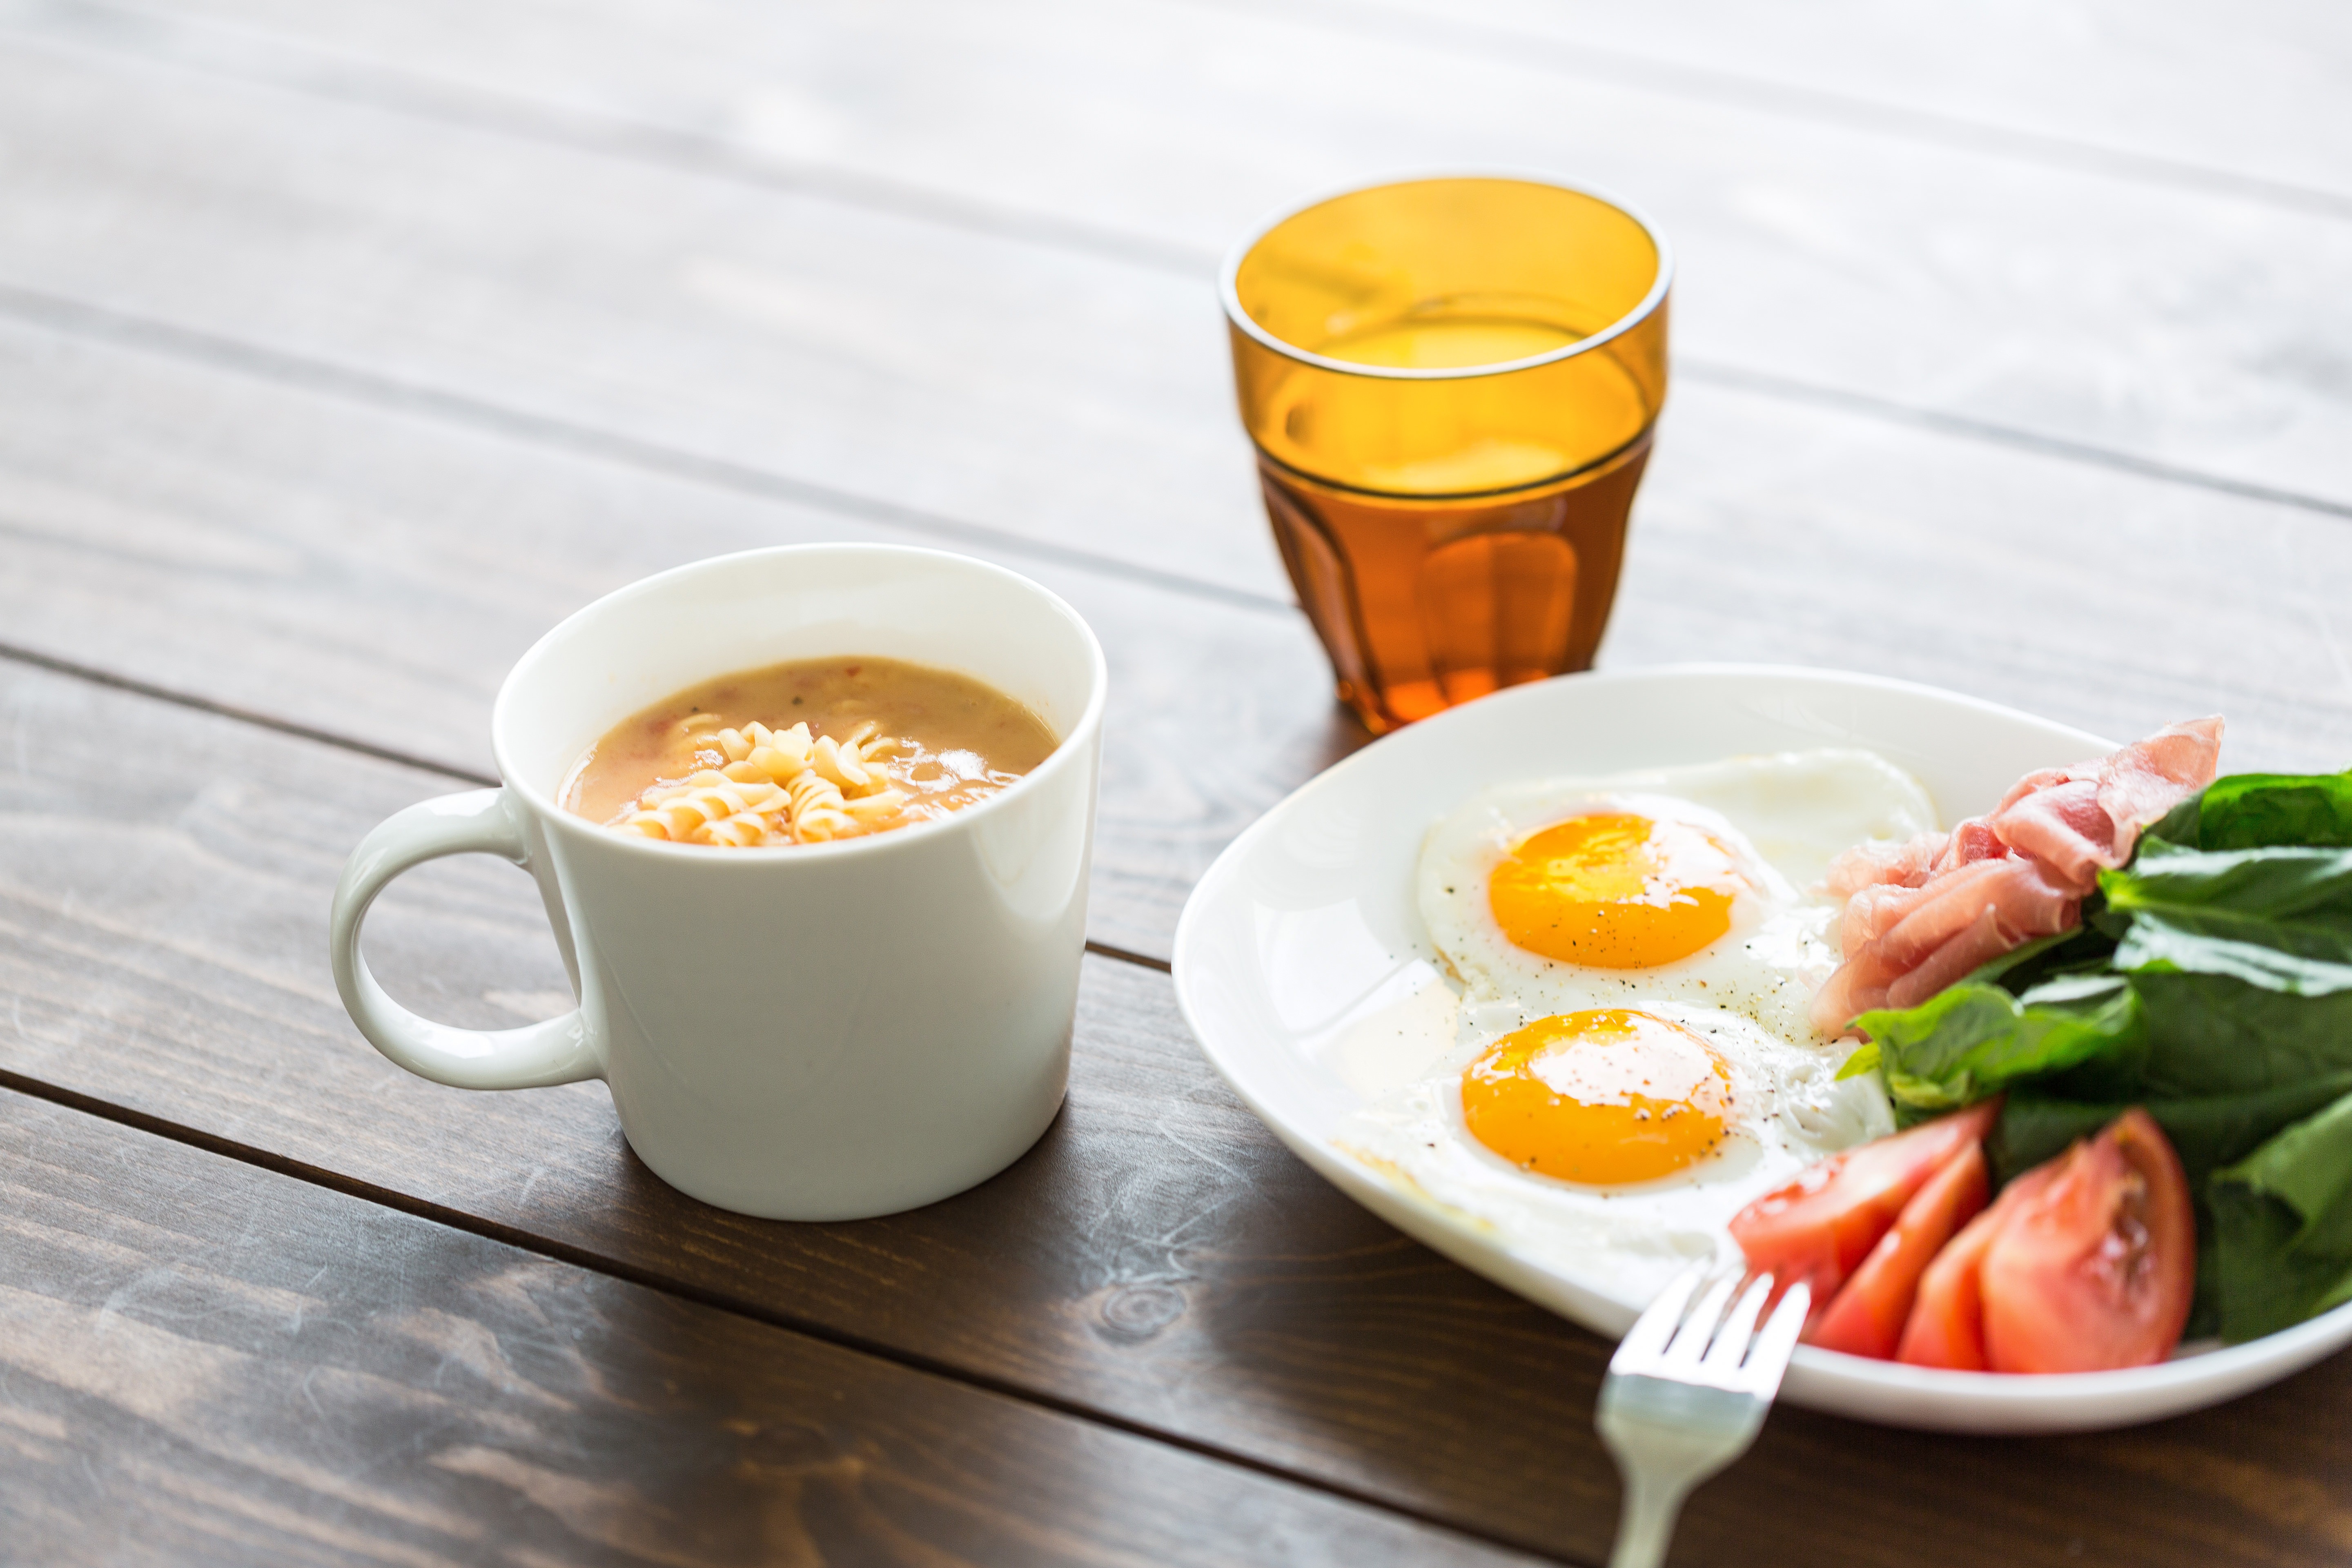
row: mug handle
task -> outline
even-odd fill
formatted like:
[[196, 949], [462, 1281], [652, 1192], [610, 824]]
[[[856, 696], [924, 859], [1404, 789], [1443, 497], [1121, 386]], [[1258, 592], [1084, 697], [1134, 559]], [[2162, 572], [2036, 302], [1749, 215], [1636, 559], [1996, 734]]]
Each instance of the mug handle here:
[[580, 1009], [543, 1022], [509, 1030], [479, 1031], [435, 1023], [394, 1003], [372, 974], [360, 950], [361, 924], [376, 897], [400, 873], [430, 859], [470, 852], [494, 854], [529, 869], [530, 850], [515, 806], [503, 789], [485, 789], [444, 796], [407, 807], [380, 824], [362, 840], [347, 863], [332, 899], [330, 942], [334, 979], [347, 1010], [364, 1037], [390, 1059], [419, 1076], [448, 1086], [470, 1089], [516, 1089], [555, 1085], [604, 1076]]

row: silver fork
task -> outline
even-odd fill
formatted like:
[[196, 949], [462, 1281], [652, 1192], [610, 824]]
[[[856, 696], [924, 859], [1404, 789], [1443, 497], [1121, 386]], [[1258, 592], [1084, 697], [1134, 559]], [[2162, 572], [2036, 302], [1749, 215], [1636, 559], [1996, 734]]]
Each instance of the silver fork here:
[[1752, 1444], [1772, 1403], [1810, 1308], [1810, 1289], [1801, 1283], [1790, 1289], [1759, 1331], [1754, 1327], [1772, 1285], [1769, 1274], [1753, 1279], [1725, 1315], [1739, 1277], [1723, 1277], [1691, 1308], [1691, 1300], [1712, 1269], [1701, 1263], [1675, 1279], [1641, 1316], [1618, 1347], [1599, 1395], [1595, 1425], [1620, 1468], [1624, 1491], [1619, 1532], [1609, 1568], [1656, 1568], [1664, 1560], [1682, 1502], [1691, 1489], [1742, 1455]]

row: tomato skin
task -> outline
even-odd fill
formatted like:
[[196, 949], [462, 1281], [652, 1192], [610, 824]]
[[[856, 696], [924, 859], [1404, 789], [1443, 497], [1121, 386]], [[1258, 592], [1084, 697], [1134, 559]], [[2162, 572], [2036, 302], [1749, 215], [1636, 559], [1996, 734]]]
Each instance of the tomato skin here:
[[2056, 1173], [2057, 1163], [2050, 1162], [2011, 1180], [1990, 1207], [1974, 1217], [1937, 1254], [1923, 1273], [1894, 1359], [1906, 1364], [1965, 1371], [1987, 1371], [1980, 1289], [1982, 1262], [1998, 1234], [2012, 1214]]
[[1806, 1331], [1806, 1341], [1822, 1348], [1877, 1359], [1892, 1359], [1899, 1346], [1925, 1269], [1958, 1230], [1985, 1207], [1990, 1194], [1989, 1167], [1980, 1144], [1970, 1142], [1945, 1163], [1905, 1205], [1894, 1225], [1843, 1287], [1822, 1317]]
[[2052, 1177], [2015, 1206], [1994, 1237], [1980, 1267], [1986, 1364], [1999, 1373], [2055, 1373], [2107, 1370], [2150, 1364], [2164, 1359], [2177, 1342], [2187, 1320], [2195, 1282], [2194, 1224], [2188, 1184], [2177, 1155], [2152, 1118], [2137, 1108], [2057, 1159]]
[[1839, 1288], [1895, 1224], [1902, 1210], [1930, 1177], [1967, 1145], [1981, 1143], [2001, 1109], [1997, 1099], [1845, 1152], [1806, 1170], [1790, 1184], [1754, 1201], [1731, 1220], [1728, 1229], [1746, 1255], [1750, 1270], [1773, 1274], [1776, 1294], [1800, 1280], [1810, 1283], [1815, 1302], [1832, 1302]]

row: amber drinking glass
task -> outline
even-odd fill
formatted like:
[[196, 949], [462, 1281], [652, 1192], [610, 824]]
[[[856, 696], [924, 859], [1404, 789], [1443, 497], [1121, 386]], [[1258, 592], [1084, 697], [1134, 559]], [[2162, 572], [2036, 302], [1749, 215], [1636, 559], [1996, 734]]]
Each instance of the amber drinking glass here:
[[1504, 686], [1588, 668], [1608, 619], [1629, 510], [1665, 393], [1668, 249], [1651, 226], [1618, 203], [1565, 185], [1525, 177], [1470, 176], [1405, 180], [1325, 198], [1276, 220], [1240, 247], [1223, 278], [1242, 416], [1255, 444], [1270, 520], [1292, 582], [1334, 665], [1339, 696], [1377, 734]]

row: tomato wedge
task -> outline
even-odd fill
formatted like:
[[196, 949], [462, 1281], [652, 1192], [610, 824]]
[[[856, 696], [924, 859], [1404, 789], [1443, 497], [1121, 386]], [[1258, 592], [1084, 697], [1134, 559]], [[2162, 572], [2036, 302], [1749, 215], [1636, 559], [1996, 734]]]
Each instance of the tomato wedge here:
[[1990, 1207], [1976, 1216], [1934, 1258], [1920, 1279], [1912, 1309], [1903, 1329], [1895, 1359], [1908, 1364], [1966, 1371], [1986, 1371], [1980, 1285], [1982, 1261], [1999, 1230], [2017, 1209], [2055, 1174], [2058, 1163], [2053, 1161], [2012, 1179]]
[[1909, 1201], [1934, 1173], [1968, 1145], [1980, 1143], [2000, 1110], [1998, 1099], [1841, 1153], [1801, 1173], [1793, 1182], [1752, 1202], [1729, 1223], [1752, 1270], [1771, 1272], [1777, 1293], [1801, 1279], [1811, 1285], [1814, 1301], [1825, 1304], [1893, 1225]]
[[1989, 1169], [1980, 1143], [1969, 1143], [1929, 1177], [1804, 1337], [1820, 1347], [1877, 1359], [1893, 1358], [1902, 1338], [1924, 1270], [1957, 1232], [1985, 1206], [1990, 1195]]
[[2018, 1204], [1995, 1236], [1980, 1267], [1986, 1363], [1995, 1372], [2053, 1373], [2107, 1370], [2155, 1363], [2170, 1352], [2186, 1323], [2195, 1283], [2195, 1237], [2189, 1190], [2179, 1158], [2152, 1117], [2137, 1108], [2057, 1159], [2053, 1177]]

